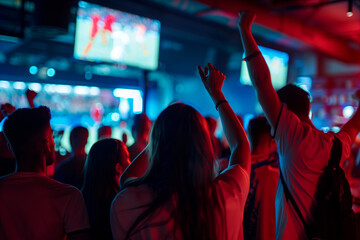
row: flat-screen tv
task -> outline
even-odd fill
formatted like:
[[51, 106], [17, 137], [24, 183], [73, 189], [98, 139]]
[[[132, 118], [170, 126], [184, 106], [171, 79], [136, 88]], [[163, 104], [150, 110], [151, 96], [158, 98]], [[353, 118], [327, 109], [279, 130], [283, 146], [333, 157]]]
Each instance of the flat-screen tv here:
[[160, 35], [161, 26], [160, 21], [128, 13], [79, 0], [78, 6], [76, 22], [74, 49], [74, 58], [80, 60], [99, 62], [118, 63], [148, 70], [156, 70], [158, 66]]
[[[289, 57], [288, 53], [268, 48], [259, 46], [259, 50], [260, 50], [269, 68], [273, 85], [275, 89], [279, 89], [286, 85], [287, 83], [288, 63]], [[245, 61], [242, 61], [240, 79], [240, 83], [246, 85], [252, 85], [251, 82], [248, 71], [247, 66]]]

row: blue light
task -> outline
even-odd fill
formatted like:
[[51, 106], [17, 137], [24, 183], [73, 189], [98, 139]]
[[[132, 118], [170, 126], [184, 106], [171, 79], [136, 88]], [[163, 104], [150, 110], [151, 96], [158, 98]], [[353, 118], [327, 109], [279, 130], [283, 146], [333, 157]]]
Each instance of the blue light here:
[[111, 120], [115, 122], [119, 121], [120, 119], [120, 114], [118, 113], [112, 113], [111, 116]]
[[47, 71], [47, 76], [49, 77], [53, 77], [55, 74], [55, 69], [53, 68], [49, 68]]
[[34, 66], [31, 66], [29, 69], [30, 74], [34, 75], [38, 73], [38, 67]]

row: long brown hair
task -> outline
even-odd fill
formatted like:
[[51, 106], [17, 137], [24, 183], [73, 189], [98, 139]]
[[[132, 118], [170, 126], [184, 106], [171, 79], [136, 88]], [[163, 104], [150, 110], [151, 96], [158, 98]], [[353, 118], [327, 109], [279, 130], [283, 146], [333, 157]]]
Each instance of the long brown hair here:
[[126, 145], [117, 139], [108, 138], [96, 142], [91, 148], [85, 164], [84, 183], [82, 191], [87, 208], [91, 227], [95, 239], [112, 239], [110, 228], [110, 215], [109, 217], [111, 203], [113, 199], [119, 191], [119, 184], [115, 179], [116, 174], [122, 174], [116, 172], [116, 166], [118, 162], [123, 170], [130, 164]]
[[180, 103], [176, 103], [166, 108], [159, 116], [155, 122], [150, 137], [149, 156], [149, 168], [144, 176], [128, 184], [124, 187], [146, 184], [153, 189], [157, 196], [144, 212], [138, 218], [129, 230], [126, 239], [136, 232], [136, 226], [163, 204], [175, 197], [176, 203], [172, 216], [174, 220], [175, 228], [173, 233], [178, 232], [182, 234], [183, 239], [216, 239], [224, 233], [223, 228], [217, 220], [222, 211], [219, 203], [213, 181], [216, 176], [214, 169], [215, 163], [214, 155], [209, 132], [204, 118], [193, 108], [187, 105]]

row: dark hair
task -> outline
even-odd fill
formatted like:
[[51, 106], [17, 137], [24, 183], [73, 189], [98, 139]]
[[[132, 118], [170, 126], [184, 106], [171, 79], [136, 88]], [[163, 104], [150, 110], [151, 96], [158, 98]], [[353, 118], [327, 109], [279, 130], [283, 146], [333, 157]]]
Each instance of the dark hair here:
[[99, 127], [97, 132], [98, 134], [98, 140], [105, 138], [110, 138], [112, 133], [112, 130], [110, 126], [107, 126], [103, 125]]
[[122, 172], [118, 173], [116, 171], [116, 164], [119, 163], [123, 171], [129, 164], [128, 154], [126, 145], [122, 142], [118, 140], [109, 138], [96, 142], [91, 148], [87, 157], [84, 169], [84, 183], [82, 191], [86, 204], [93, 234], [100, 237], [99, 239], [105, 238], [107, 236], [111, 237], [110, 224], [110, 215], [109, 217], [111, 203], [113, 199], [119, 191], [119, 184], [115, 179], [116, 174], [122, 174]]
[[175, 228], [173, 235], [178, 229], [184, 239], [217, 239], [223, 229], [221, 225], [215, 225], [216, 213], [222, 214], [216, 195], [216, 191], [213, 181], [215, 177], [214, 167], [215, 163], [209, 131], [206, 125], [205, 119], [193, 108], [180, 102], [169, 106], [161, 113], [155, 122], [150, 136], [149, 155], [149, 168], [144, 176], [132, 182], [124, 187], [146, 184], [158, 195], [155, 199], [144, 213], [140, 215], [127, 233], [127, 237], [130, 237], [136, 226], [158, 208], [175, 197], [177, 201], [173, 214]]
[[262, 137], [262, 135], [266, 134], [270, 136], [271, 127], [270, 126], [268, 123], [267, 119], [263, 116], [259, 116], [255, 118], [254, 118], [249, 121], [248, 128], [247, 127], [248, 136], [251, 146], [252, 150], [253, 149], [258, 146], [260, 138]]
[[287, 85], [277, 91], [277, 93], [280, 99], [280, 101], [286, 104], [287, 108], [294, 113], [299, 117], [308, 117], [310, 110], [310, 97], [309, 93], [297, 86], [293, 84], [287, 84]]
[[5, 136], [11, 147], [16, 158], [18, 154], [25, 154], [32, 149], [34, 149], [33, 147], [37, 142], [33, 140], [35, 136], [36, 136], [49, 125], [51, 117], [50, 109], [44, 106], [41, 106], [37, 108], [26, 108], [18, 109], [8, 116], [4, 123], [3, 127], [3, 131]]
[[70, 133], [70, 143], [73, 151], [76, 149], [80, 149], [85, 148], [86, 145], [88, 140], [89, 133], [87, 128], [82, 126], [77, 126], [73, 128]]

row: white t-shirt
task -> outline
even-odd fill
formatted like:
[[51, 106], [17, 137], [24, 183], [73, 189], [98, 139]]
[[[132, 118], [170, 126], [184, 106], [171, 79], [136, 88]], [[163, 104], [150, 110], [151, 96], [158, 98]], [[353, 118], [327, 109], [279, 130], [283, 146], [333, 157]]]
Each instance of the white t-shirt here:
[[47, 177], [36, 173], [28, 172], [16, 172], [0, 179], [0, 239], [17, 240], [29, 239], [40, 240], [61, 240], [65, 239], [67, 233], [85, 230], [90, 228], [88, 217], [84, 201], [80, 191], [74, 187], [60, 183]]
[[[242, 226], [244, 206], [248, 194], [250, 181], [249, 176], [245, 170], [238, 165], [234, 165], [218, 176], [215, 181], [217, 192], [220, 199], [224, 199], [223, 205], [225, 209], [227, 238], [229, 240], [239, 240], [243, 239], [243, 230]], [[112, 204], [110, 220], [114, 240], [124, 239], [129, 229], [141, 213], [145, 211], [144, 205], [151, 203], [154, 198], [154, 194], [151, 189], [143, 185], [135, 187], [129, 187], [120, 192], [115, 198]], [[130, 239], [172, 239], [172, 234], [174, 227], [173, 219], [166, 221], [172, 212], [173, 204], [169, 202], [156, 210], [151, 219], [145, 223], [141, 222], [136, 228], [135, 232]], [[175, 239], [181, 239], [178, 234]], [[159, 227], [156, 223], [162, 223]], [[145, 227], [139, 231], [139, 227]]]
[[[336, 135], [342, 143], [342, 155], [341, 162], [345, 160], [349, 157], [351, 144], [351, 139], [345, 132], [333, 133], [325, 133], [299, 120], [297, 116], [285, 107], [283, 107], [275, 134], [275, 139], [277, 143], [278, 147], [280, 167], [285, 181], [290, 192], [297, 204], [306, 222], [310, 224], [313, 220], [311, 209], [313, 209], [314, 197], [318, 181], [323, 172], [323, 168], [327, 166], [332, 146], [334, 135]], [[303, 225], [291, 203], [286, 201], [283, 187], [279, 179], [275, 204], [276, 218], [276, 239], [290, 239], [294, 240], [299, 239], [307, 239]]]

